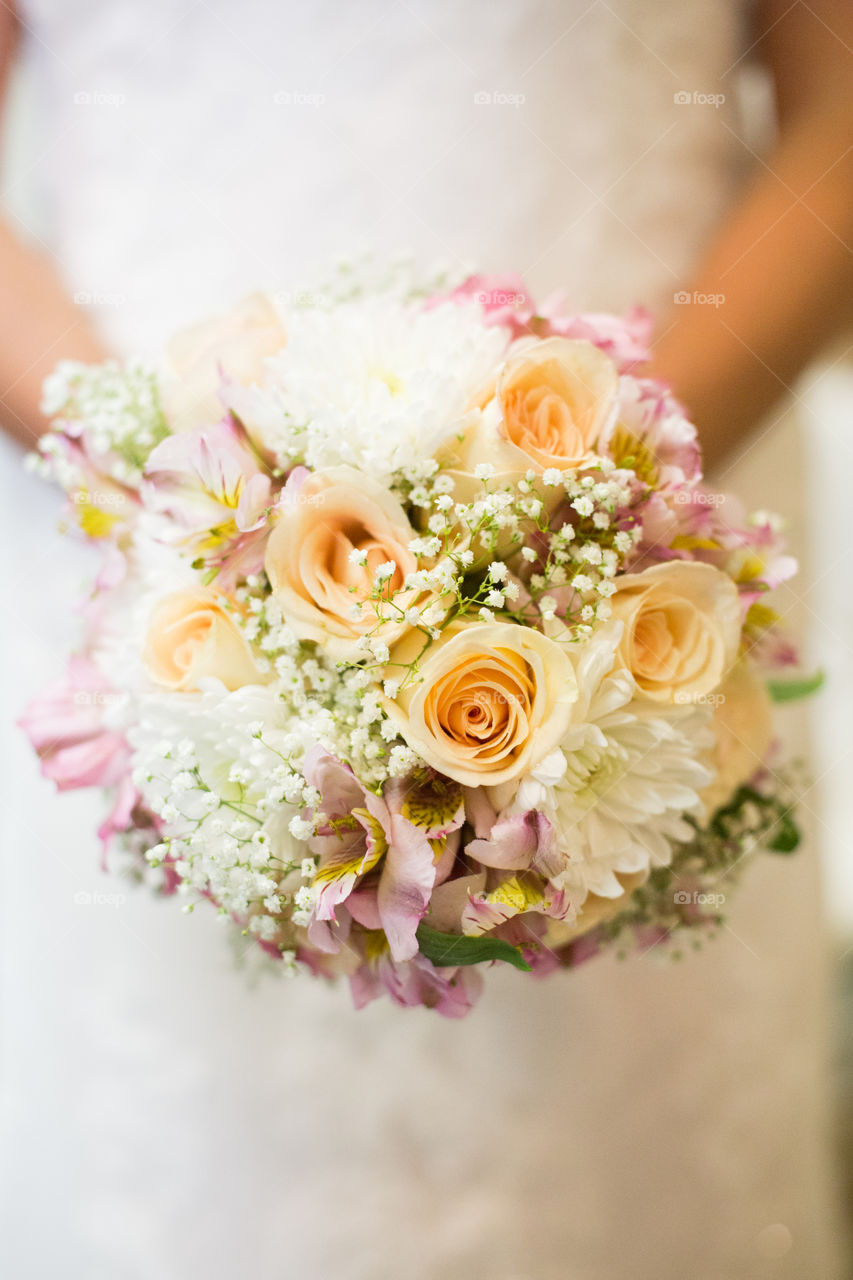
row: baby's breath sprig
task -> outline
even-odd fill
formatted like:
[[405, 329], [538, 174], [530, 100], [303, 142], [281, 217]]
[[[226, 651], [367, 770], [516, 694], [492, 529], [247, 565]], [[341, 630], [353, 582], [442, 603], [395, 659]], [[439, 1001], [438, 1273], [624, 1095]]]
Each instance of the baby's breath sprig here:
[[113, 359], [94, 366], [66, 359], [45, 379], [41, 409], [46, 416], [55, 420], [52, 430], [62, 432], [65, 424], [72, 422], [85, 433], [88, 453], [106, 475], [121, 484], [133, 487], [140, 483], [146, 461], [154, 447], [170, 433], [162, 408], [157, 375], [154, 368], [139, 360], [132, 360], [123, 366]]
[[541, 628], [557, 619], [578, 639], [610, 616], [609, 600], [614, 590], [613, 578], [622, 570], [641, 536], [640, 524], [631, 513], [637, 501], [637, 483], [604, 458], [579, 471], [562, 471], [555, 468], [497, 484], [490, 464], [477, 466], [474, 477], [482, 487], [472, 501], [453, 501], [453, 477], [439, 472], [421, 476], [417, 485], [407, 477], [409, 503], [424, 512], [425, 532], [410, 543], [410, 551], [429, 562], [406, 580], [406, 587], [418, 586], [437, 595], [436, 617], [407, 618], [411, 625], [423, 625], [427, 636], [462, 618], [501, 619]]
[[[136, 780], [151, 795], [153, 811], [169, 831], [144, 854], [151, 868], [168, 865], [178, 881], [177, 892], [188, 899], [185, 909], [191, 912], [200, 896], [217, 902], [221, 915], [244, 921], [246, 931], [285, 950], [293, 945], [300, 895], [309, 885], [314, 869], [305, 844], [322, 816], [318, 811], [319, 794], [309, 785], [289, 754], [267, 739], [262, 723], [248, 723], [243, 734], [245, 763], [235, 761], [214, 787], [210, 778], [211, 761], [203, 769], [191, 740], [152, 742], [146, 763], [138, 765]], [[317, 814], [314, 821], [305, 820], [306, 809]]]

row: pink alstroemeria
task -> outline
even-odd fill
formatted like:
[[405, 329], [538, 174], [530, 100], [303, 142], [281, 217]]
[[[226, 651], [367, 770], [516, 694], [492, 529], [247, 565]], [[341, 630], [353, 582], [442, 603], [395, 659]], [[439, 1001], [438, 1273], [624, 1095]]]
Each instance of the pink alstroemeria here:
[[41, 759], [43, 774], [54, 781], [60, 790], [91, 786], [109, 786], [118, 782], [126, 772], [130, 752], [123, 735], [104, 726], [104, 713], [112, 698], [117, 697], [95, 665], [86, 658], [76, 657], [70, 661], [67, 675], [47, 687], [31, 701], [19, 721]]
[[461, 1018], [467, 1016], [481, 994], [483, 983], [482, 975], [473, 967], [436, 968], [426, 957], [418, 954], [406, 962], [398, 962], [386, 951], [375, 959], [367, 960], [350, 978], [351, 993], [357, 1010], [387, 992], [396, 1004], [404, 1007], [425, 1006], [448, 1018]]
[[212, 427], [201, 427], [167, 437], [152, 451], [146, 467], [147, 481], [142, 490], [146, 507], [173, 518], [184, 532], [183, 541], [208, 568], [218, 571], [222, 585], [232, 585], [238, 578], [261, 570], [267, 531], [267, 517], [274, 500], [271, 479], [238, 420], [229, 414]]
[[[135, 827], [140, 828], [145, 826], [146, 821], [151, 823], [152, 844], [157, 843], [156, 819], [154, 815], [138, 811], [141, 798], [129, 771], [118, 780], [111, 809], [96, 833], [101, 841], [104, 867], [115, 837]], [[171, 864], [175, 859], [170, 859], [163, 869], [164, 881], [167, 886], [172, 880], [172, 888], [165, 890], [173, 893], [176, 880]]]
[[87, 538], [107, 542], [113, 547], [120, 542], [123, 534], [135, 518], [139, 507], [139, 495], [133, 488], [121, 484], [103, 472], [87, 450], [77, 422], [68, 422], [65, 431], [52, 430], [41, 439], [40, 450], [52, 468], [61, 467], [62, 484], [68, 495], [67, 517]]
[[544, 303], [540, 312], [547, 326], [549, 334], [591, 342], [611, 358], [621, 373], [629, 373], [650, 360], [650, 345], [654, 324], [652, 314], [643, 307], [635, 306], [621, 316], [595, 313], [565, 314], [562, 295], [555, 295]]
[[535, 304], [520, 276], [513, 274], [477, 274], [469, 277], [447, 295], [428, 299], [427, 306], [433, 306], [444, 301], [464, 302], [475, 301], [482, 306], [486, 324], [508, 328], [514, 337], [528, 336], [536, 331], [530, 327], [536, 313]]
[[563, 293], [554, 293], [538, 307], [520, 275], [509, 274], [476, 274], [469, 277], [448, 294], [431, 296], [425, 306], [432, 307], [446, 301], [464, 302], [477, 301], [482, 306], [486, 323], [507, 328], [514, 338], [530, 337], [543, 338], [556, 336], [589, 341], [610, 357], [622, 374], [648, 362], [650, 355], [650, 344], [654, 323], [651, 313], [638, 305], [621, 316], [593, 313], [573, 313], [567, 309]]
[[526, 870], [532, 868], [547, 876], [551, 872], [555, 874], [560, 870], [560, 861], [556, 854], [556, 841], [552, 825], [544, 814], [536, 810], [504, 817], [493, 825], [487, 838], [476, 839], [467, 846], [466, 852], [483, 866], [503, 870]]
[[514, 917], [497, 928], [490, 936], [498, 937], [516, 947], [520, 950], [524, 959], [530, 965], [534, 978], [544, 978], [562, 966], [560, 958], [556, 951], [544, 941], [547, 929], [547, 917], [543, 914], [527, 914]]
[[618, 465], [627, 464], [642, 481], [659, 493], [670, 493], [697, 483], [701, 476], [701, 456], [696, 429], [665, 385], [652, 378], [624, 378], [620, 379], [619, 412], [601, 443], [607, 453]]
[[742, 504], [730, 495], [718, 495], [698, 489], [684, 495], [684, 500], [676, 506], [678, 526], [673, 545], [677, 551], [692, 558], [710, 563], [731, 575], [738, 585], [745, 608], [760, 600], [762, 596], [795, 574], [797, 570], [797, 561], [785, 551], [782, 537], [769, 520], [749, 522]]
[[[544, 814], [535, 809], [498, 818], [487, 834], [470, 842], [466, 849], [468, 855], [487, 870], [484, 883], [470, 885], [461, 913], [460, 926], [462, 932], [473, 936], [501, 929], [510, 922], [531, 913], [563, 920], [574, 919], [574, 905], [565, 892], [549, 882], [562, 870], [563, 862], [552, 825]], [[482, 805], [479, 814], [482, 831], [488, 820]]]
[[320, 792], [322, 810], [328, 822], [308, 844], [319, 862], [314, 882], [316, 894], [309, 939], [324, 950], [336, 950], [339, 944], [333, 929], [317, 929], [315, 922], [337, 922], [336, 909], [349, 898], [358, 883], [372, 871], [377, 870], [376, 910], [395, 960], [408, 960], [418, 952], [416, 930], [427, 909], [437, 874], [436, 852], [430, 842], [431, 832], [415, 825], [404, 816], [405, 793], [399, 787], [389, 786], [387, 796], [378, 797], [360, 785], [351, 769], [318, 746], [309, 750], [302, 769], [308, 782]]

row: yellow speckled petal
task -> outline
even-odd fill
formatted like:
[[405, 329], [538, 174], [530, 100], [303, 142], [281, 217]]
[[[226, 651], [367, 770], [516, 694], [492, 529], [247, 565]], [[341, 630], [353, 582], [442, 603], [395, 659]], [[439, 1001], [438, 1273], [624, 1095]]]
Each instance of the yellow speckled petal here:
[[531, 883], [526, 883], [514, 876], [503, 883], [490, 893], [486, 895], [486, 901], [492, 904], [509, 908], [516, 914], [520, 914], [537, 906], [543, 901], [544, 896], [541, 890]]
[[460, 813], [463, 803], [463, 792], [460, 783], [422, 771], [408, 789], [401, 806], [401, 815], [419, 829], [441, 836], [460, 825]]
[[655, 455], [648, 445], [621, 423], [618, 423], [609, 442], [609, 451], [617, 466], [632, 469], [640, 480], [652, 487], [656, 486], [659, 475], [659, 471]]
[[336, 824], [339, 834], [343, 834], [343, 830], [355, 830], [356, 825], [360, 825], [366, 830], [367, 836], [365, 848], [353, 854], [345, 847], [317, 869], [313, 881], [314, 885], [329, 884], [348, 875], [360, 876], [366, 874], [376, 866], [387, 851], [388, 845], [385, 833], [380, 822], [364, 808], [353, 809], [351, 820]]

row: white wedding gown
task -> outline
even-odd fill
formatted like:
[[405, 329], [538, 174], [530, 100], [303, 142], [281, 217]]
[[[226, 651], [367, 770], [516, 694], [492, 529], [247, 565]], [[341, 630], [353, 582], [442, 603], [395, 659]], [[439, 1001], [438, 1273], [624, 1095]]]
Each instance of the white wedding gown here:
[[[379, 1003], [355, 1014], [346, 989], [266, 980], [248, 988], [210, 911], [192, 915], [100, 874], [94, 835], [98, 802], [84, 793], [56, 798], [16, 734], [5, 761], [3, 943], [5, 957], [6, 1210], [0, 1248], [9, 1280], [225, 1280], [250, 1274], [308, 1280], [838, 1280], [827, 1136], [823, 950], [814, 848], [789, 861], [763, 858], [747, 874], [721, 940], [678, 964], [605, 959], [539, 984], [496, 970], [475, 1013], [461, 1024]], [[73, 292], [90, 296], [104, 336], [122, 350], [152, 351], [173, 329], [262, 285], [292, 289], [309, 283], [333, 254], [363, 245], [523, 273], [539, 296], [561, 285], [578, 306], [602, 309], [669, 300], [723, 212], [746, 154], [737, 140], [733, 69], [745, 46], [740, 5], [719, 0], [562, 1], [362, 0], [220, 0], [27, 0], [25, 55], [42, 121], [31, 159], [49, 238]], [[90, 563], [80, 547], [54, 533], [58, 500], [4, 453], [4, 545], [16, 551], [6, 584], [5, 694], [11, 711], [58, 669], [77, 626], [72, 607]], [[726, 480], [792, 512], [768, 459], [795, 464], [793, 428], [785, 425]], [[674, 102], [677, 92], [727, 93], [725, 106]], [[74, 901], [85, 894], [125, 893], [119, 904]]]

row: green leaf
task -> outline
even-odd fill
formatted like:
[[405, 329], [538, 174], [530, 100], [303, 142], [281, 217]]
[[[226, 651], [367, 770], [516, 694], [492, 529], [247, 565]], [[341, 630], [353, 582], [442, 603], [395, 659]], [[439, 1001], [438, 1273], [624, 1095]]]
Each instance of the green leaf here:
[[778, 824], [772, 837], [767, 843], [767, 848], [773, 852], [783, 854], [793, 853], [798, 848], [801, 838], [800, 833], [790, 809], [780, 814]]
[[772, 681], [768, 681], [767, 687], [773, 702], [782, 703], [797, 700], [811, 695], [819, 690], [825, 682], [825, 674], [820, 670], [812, 675], [801, 679]]
[[532, 968], [524, 959], [520, 950], [504, 940], [485, 936], [471, 937], [441, 933], [421, 923], [416, 933], [421, 953], [438, 967], [471, 965], [494, 960], [502, 960], [523, 971], [529, 972]]

